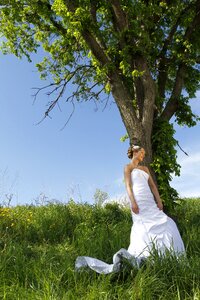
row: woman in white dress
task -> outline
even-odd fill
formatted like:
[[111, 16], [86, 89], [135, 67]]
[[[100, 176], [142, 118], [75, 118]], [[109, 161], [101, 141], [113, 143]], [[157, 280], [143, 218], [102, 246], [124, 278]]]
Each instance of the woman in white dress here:
[[89, 267], [97, 272], [106, 274], [120, 270], [122, 257], [129, 260], [132, 265], [139, 267], [142, 260], [146, 258], [151, 254], [153, 249], [157, 250], [159, 255], [163, 255], [167, 249], [177, 255], [185, 253], [184, 245], [177, 227], [174, 221], [163, 212], [163, 205], [159, 193], [147, 167], [138, 165], [142, 162], [145, 156], [145, 149], [137, 145], [134, 145], [128, 149], [128, 157], [132, 160], [129, 164], [125, 166], [124, 171], [125, 183], [130, 202], [133, 224], [131, 229], [130, 244], [127, 250], [123, 248], [113, 255], [113, 264], [108, 264], [98, 259], [85, 256], [81, 256], [76, 259], [75, 266], [78, 271], [82, 267]]
[[160, 254], [164, 254], [167, 249], [174, 252], [176, 254], [180, 254], [185, 252], [184, 245], [177, 227], [174, 221], [163, 212], [163, 205], [157, 188], [153, 180], [147, 167], [138, 165], [142, 162], [145, 156], [145, 151], [141, 146], [134, 145], [128, 149], [128, 156], [131, 160], [131, 163], [125, 166], [124, 173], [126, 188], [130, 200], [133, 223], [131, 231], [130, 242], [128, 250], [129, 253], [137, 257], [148, 257], [150, 254], [154, 246]]

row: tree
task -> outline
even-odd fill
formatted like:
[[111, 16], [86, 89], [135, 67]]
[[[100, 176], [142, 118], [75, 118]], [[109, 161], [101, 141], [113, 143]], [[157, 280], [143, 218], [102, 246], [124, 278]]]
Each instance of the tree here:
[[199, 119], [192, 111], [189, 102], [190, 98], [194, 98], [199, 85], [200, 74], [199, 70], [200, 58], [200, 0], [165, 0], [161, 1], [143, 0], [54, 0], [0, 0], [0, 33], [7, 39], [2, 42], [2, 53], [13, 53], [19, 57], [25, 56], [31, 61], [30, 54], [42, 46], [47, 53], [42, 62], [37, 64], [38, 69], [43, 79], [51, 74], [52, 82], [47, 86], [49, 95], [56, 93], [55, 98], [49, 102], [45, 118], [65, 94], [66, 87], [70, 81], [76, 86], [75, 91], [65, 101], [70, 102], [83, 100], [99, 99], [102, 93], [112, 94], [120, 113], [127, 132], [131, 144], [139, 141], [145, 147], [147, 154], [145, 163], [154, 169], [157, 179], [161, 194], [166, 202], [178, 194], [169, 185], [172, 173], [179, 175], [180, 167], [176, 160], [176, 147], [178, 142], [173, 138], [174, 132], [172, 119], [180, 125], [194, 126]]
[[101, 190], [97, 188], [95, 192], [93, 197], [96, 205], [101, 206], [102, 206], [102, 205], [109, 196], [108, 193]]

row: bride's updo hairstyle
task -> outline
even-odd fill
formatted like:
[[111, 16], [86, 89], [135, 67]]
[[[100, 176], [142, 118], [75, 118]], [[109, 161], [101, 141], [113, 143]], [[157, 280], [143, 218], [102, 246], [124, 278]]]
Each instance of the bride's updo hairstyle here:
[[141, 146], [137, 145], [133, 145], [129, 147], [127, 153], [129, 159], [132, 159], [134, 155], [135, 154], [139, 152], [142, 148]]

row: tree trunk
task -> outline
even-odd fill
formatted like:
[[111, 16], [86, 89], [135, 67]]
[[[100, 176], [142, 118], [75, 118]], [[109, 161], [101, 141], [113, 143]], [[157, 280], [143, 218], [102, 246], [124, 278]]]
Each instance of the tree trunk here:
[[115, 100], [119, 110], [123, 122], [127, 131], [128, 135], [130, 139], [130, 144], [134, 144], [136, 140], [143, 146], [146, 152], [144, 163], [149, 168], [154, 179], [156, 181], [155, 175], [150, 165], [152, 161], [152, 145], [151, 141], [153, 120], [154, 114], [154, 107], [156, 91], [156, 87], [154, 82], [148, 69], [147, 64], [145, 60], [141, 58], [137, 58], [137, 69], [140, 71], [145, 71], [141, 78], [142, 85], [144, 93], [143, 92], [144, 97], [142, 107], [138, 107], [138, 112], [140, 109], [140, 113], [137, 112], [134, 107], [133, 102], [135, 95], [131, 95], [130, 91], [129, 91], [124, 83], [122, 78], [119, 74], [115, 73], [110, 76], [110, 81], [112, 94]]

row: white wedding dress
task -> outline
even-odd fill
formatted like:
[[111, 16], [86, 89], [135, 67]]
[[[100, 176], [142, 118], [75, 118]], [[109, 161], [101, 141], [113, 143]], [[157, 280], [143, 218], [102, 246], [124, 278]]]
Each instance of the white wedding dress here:
[[76, 260], [75, 265], [76, 271], [83, 267], [88, 267], [97, 272], [106, 274], [119, 271], [120, 269], [122, 258], [126, 259], [134, 266], [139, 267], [142, 260], [146, 259], [151, 253], [152, 249], [156, 249], [159, 255], [164, 255], [166, 250], [166, 249], [178, 256], [181, 254], [185, 253], [185, 248], [179, 232], [175, 222], [162, 211], [158, 208], [148, 183], [149, 175], [144, 171], [138, 168], [134, 168], [131, 175], [132, 177], [134, 197], [139, 207], [139, 214], [134, 214], [131, 209], [133, 223], [130, 236], [130, 244], [127, 250], [123, 248], [113, 255], [113, 264], [108, 264], [98, 259], [85, 256], [79, 256]]

